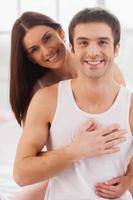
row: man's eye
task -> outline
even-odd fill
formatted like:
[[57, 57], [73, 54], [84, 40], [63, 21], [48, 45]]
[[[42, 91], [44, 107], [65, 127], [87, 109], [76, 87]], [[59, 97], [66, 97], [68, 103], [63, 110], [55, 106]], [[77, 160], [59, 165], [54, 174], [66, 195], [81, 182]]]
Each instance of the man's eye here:
[[82, 46], [87, 46], [88, 44], [88, 42], [86, 41], [83, 41], [79, 42], [79, 45]]
[[108, 42], [103, 40], [98, 42], [100, 43], [98, 44], [103, 45], [107, 45], [108, 43]]

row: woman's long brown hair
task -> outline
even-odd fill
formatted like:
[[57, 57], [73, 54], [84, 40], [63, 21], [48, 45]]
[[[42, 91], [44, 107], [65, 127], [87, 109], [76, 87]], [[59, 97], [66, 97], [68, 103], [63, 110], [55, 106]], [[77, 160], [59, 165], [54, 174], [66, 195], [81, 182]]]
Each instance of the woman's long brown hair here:
[[48, 69], [40, 66], [39, 65], [32, 62], [28, 57], [23, 45], [23, 39], [28, 29], [29, 29], [37, 25], [45, 25], [51, 27], [56, 30], [61, 28], [60, 24], [56, 23], [54, 20], [47, 16], [36, 12], [26, 12], [22, 14], [22, 16], [18, 19], [17, 19], [13, 27], [11, 37], [11, 46], [10, 67], [10, 102], [12, 109], [19, 124], [21, 125], [22, 121], [23, 121], [27, 111], [27, 109], [33, 94], [33, 88], [37, 80], [41, 77], [46, 73]]

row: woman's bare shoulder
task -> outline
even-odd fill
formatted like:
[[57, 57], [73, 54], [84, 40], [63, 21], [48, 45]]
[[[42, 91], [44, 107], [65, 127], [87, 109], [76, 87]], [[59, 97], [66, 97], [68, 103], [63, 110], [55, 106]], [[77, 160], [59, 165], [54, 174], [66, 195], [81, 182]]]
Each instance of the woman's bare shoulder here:
[[44, 98], [43, 97], [47, 98], [51, 98], [51, 96], [53, 96], [57, 93], [58, 87], [58, 83], [55, 84], [50, 86], [47, 86], [38, 90], [35, 95], [37, 95], [35, 96], [42, 98], [40, 97]]

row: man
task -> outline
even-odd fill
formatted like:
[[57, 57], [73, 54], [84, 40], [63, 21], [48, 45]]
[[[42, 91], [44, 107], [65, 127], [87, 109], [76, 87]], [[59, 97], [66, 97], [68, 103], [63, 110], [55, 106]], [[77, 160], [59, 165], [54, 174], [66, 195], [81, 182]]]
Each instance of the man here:
[[[95, 185], [99, 182], [103, 182], [108, 180], [125, 174], [131, 155], [132, 142], [133, 118], [132, 103], [130, 104], [132, 96], [125, 88], [118, 85], [112, 78], [112, 69], [114, 58], [117, 54], [119, 49], [120, 31], [119, 21], [110, 13], [102, 9], [95, 8], [93, 9], [86, 9], [76, 14], [72, 20], [69, 27], [69, 37], [73, 52], [77, 60], [79, 72], [77, 78], [61, 82], [57, 85], [40, 90], [33, 98], [28, 110], [24, 131], [19, 143], [17, 153], [14, 172], [15, 172], [16, 181], [20, 184], [28, 184], [50, 178], [45, 199], [48, 200], [81, 200], [96, 200], [101, 199], [99, 195], [105, 198], [115, 198], [116, 193], [111, 191], [107, 193], [99, 189], [97, 195], [95, 191]], [[131, 195], [127, 191], [133, 183], [131, 176], [132, 169], [131, 166], [126, 177], [128, 184], [120, 200], [132, 199]], [[48, 151], [44, 153], [41, 157], [38, 154], [46, 143]], [[123, 136], [124, 131], [119, 131], [118, 123], [122, 128], [127, 130], [126, 141]], [[81, 130], [77, 132], [76, 131], [86, 119], [91, 121], [85, 124]], [[48, 133], [49, 125], [51, 125], [49, 136]], [[130, 112], [129, 123], [128, 116]]]
[[[78, 57], [82, 59], [80, 52], [84, 53], [83, 52], [83, 49], [89, 49], [88, 51], [90, 51], [90, 48], [95, 52], [92, 52], [92, 56], [90, 56], [90, 52], [88, 54], [88, 56], [84, 62], [88, 62], [88, 67], [91, 66], [92, 68], [89, 72], [88, 68], [88, 74], [96, 71], [95, 67], [97, 66], [98, 67], [100, 65], [96, 64], [95, 66], [95, 61], [100, 62], [101, 57], [100, 59], [99, 53], [98, 56], [96, 50], [100, 47], [93, 45], [93, 49], [91, 45], [93, 43], [89, 41], [90, 38], [84, 37], [85, 30], [89, 30], [89, 26], [88, 29], [84, 25], [85, 19], [87, 24], [90, 20], [90, 24], [94, 22], [102, 22], [109, 23], [111, 24], [106, 24], [112, 26], [112, 32], [115, 37], [114, 38], [114, 56], [116, 56], [118, 52], [119, 47], [120, 35], [120, 27], [119, 23], [116, 18], [116, 26], [115, 24], [113, 28], [113, 22], [111, 22], [107, 13], [103, 11], [92, 9], [91, 11], [87, 10], [80, 13], [79, 11], [79, 16], [74, 17], [70, 25], [69, 32], [69, 39], [74, 51], [74, 41], [73, 37], [75, 38], [77, 37], [73, 34], [76, 32], [78, 34], [80, 29], [80, 34], [79, 38], [82, 37], [80, 38], [82, 39], [78, 39], [80, 44], [76, 46], [75, 44], [75, 53], [77, 59]], [[123, 193], [123, 189], [125, 192], [128, 187], [128, 183], [130, 182], [125, 175], [121, 177], [118, 177], [114, 179], [104, 182], [106, 183], [101, 183], [97, 184], [96, 191], [99, 195], [105, 198], [111, 198], [119, 196]], [[105, 37], [105, 40], [99, 40], [99, 45], [101, 41], [101, 48], [103, 45], [103, 48], [107, 47], [107, 42]], [[133, 173], [131, 171], [132, 168], [133, 160], [131, 160], [129, 167], [129, 175], [131, 172], [131, 177]], [[132, 112], [130, 118], [130, 124], [132, 130], [133, 123], [132, 116]], [[92, 35], [96, 32], [97, 33], [98, 26], [97, 28], [96, 26], [96, 30], [93, 31], [92, 27], [90, 26], [91, 31]], [[77, 31], [76, 27], [78, 24], [81, 24], [81, 26], [78, 26], [79, 28]], [[95, 102], [95, 98], [97, 98], [95, 95], [92, 101], [93, 102]], [[92, 86], [91, 89], [93, 89], [94, 92], [96, 88]], [[93, 61], [94, 60], [94, 63], [90, 64], [89, 62]], [[104, 16], [105, 17], [109, 18], [104, 20]], [[82, 70], [86, 70], [83, 68], [83, 64], [82, 66]], [[84, 29], [82, 29], [82, 25], [84, 26]], [[89, 97], [89, 102], [92, 102], [91, 101]], [[84, 73], [84, 71], [81, 72]], [[109, 86], [108, 89], [110, 89]], [[74, 29], [75, 26], [76, 28]], [[114, 32], [113, 30], [114, 27]], [[107, 81], [108, 83], [108, 78]], [[93, 58], [94, 55], [94, 59]]]

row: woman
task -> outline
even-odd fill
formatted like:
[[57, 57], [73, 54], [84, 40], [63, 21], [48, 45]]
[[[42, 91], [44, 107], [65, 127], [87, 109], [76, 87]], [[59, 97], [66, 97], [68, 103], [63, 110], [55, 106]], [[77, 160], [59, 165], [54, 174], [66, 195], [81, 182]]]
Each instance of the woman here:
[[[33, 12], [26, 12], [16, 21], [13, 27], [12, 33], [11, 46], [11, 58], [10, 62], [11, 66], [10, 83], [10, 102], [14, 113], [19, 124], [23, 125], [25, 120], [27, 109], [31, 99], [34, 93], [41, 87], [47, 86], [55, 83], [63, 79], [68, 79], [76, 76], [76, 70], [74, 67], [76, 63], [69, 49], [64, 42], [64, 32], [59, 24], [47, 16], [45, 15]], [[15, 200], [42, 199], [44, 198], [44, 193], [47, 183], [40, 183], [30, 186], [24, 187], [23, 191], [15, 197]], [[115, 80], [124, 85], [124, 80], [120, 71], [114, 63], [114, 74]]]
[[[27, 12], [22, 15], [15, 23], [13, 27], [12, 33], [11, 46], [11, 58], [10, 62], [11, 64], [10, 87], [10, 99], [11, 105], [19, 124], [24, 120], [28, 105], [34, 93], [40, 86], [39, 84], [35, 86], [35, 85], [40, 78], [41, 84], [47, 86], [51, 84], [55, 83], [63, 79], [67, 79], [72, 77], [76, 75], [76, 70], [72, 67], [74, 66], [73, 62], [71, 58], [72, 56], [69, 51], [66, 47], [64, 41], [64, 33], [60, 25], [47, 16], [40, 14], [31, 12]], [[39, 42], [38, 41], [38, 37], [42, 37]], [[40, 35], [37, 34], [40, 30]]]

